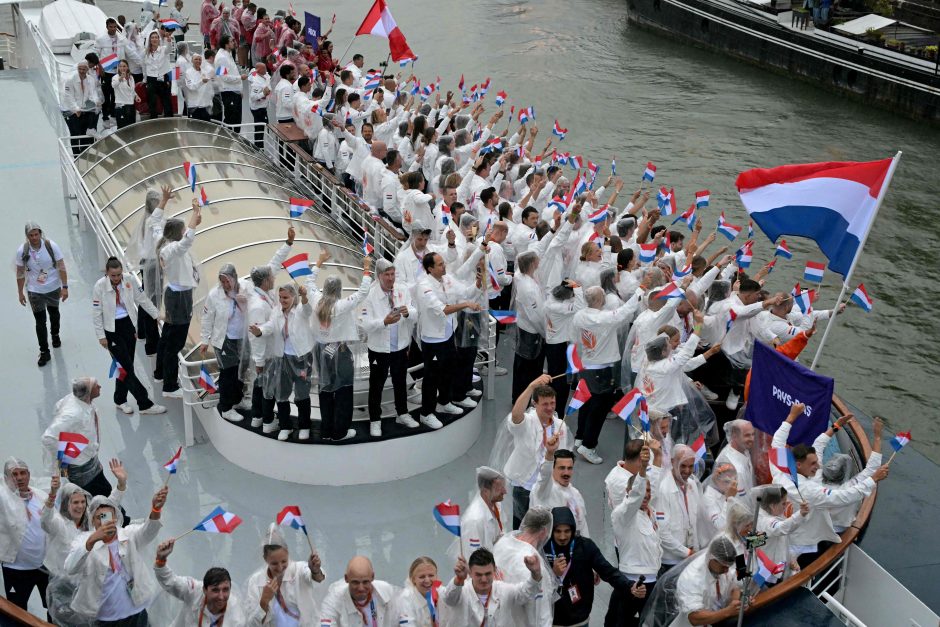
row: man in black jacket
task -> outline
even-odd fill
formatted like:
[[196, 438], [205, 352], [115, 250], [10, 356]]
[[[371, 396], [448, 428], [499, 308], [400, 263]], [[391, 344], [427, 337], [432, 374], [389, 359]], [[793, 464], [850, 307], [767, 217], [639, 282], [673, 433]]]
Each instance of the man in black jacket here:
[[562, 582], [560, 593], [561, 597], [554, 605], [554, 626], [577, 627], [588, 625], [594, 598], [594, 588], [597, 577], [628, 594], [630, 583], [617, 568], [606, 560], [597, 546], [591, 539], [577, 535], [575, 519], [570, 509], [565, 506], [552, 509], [553, 523], [552, 536], [544, 546], [544, 552], [555, 573]]

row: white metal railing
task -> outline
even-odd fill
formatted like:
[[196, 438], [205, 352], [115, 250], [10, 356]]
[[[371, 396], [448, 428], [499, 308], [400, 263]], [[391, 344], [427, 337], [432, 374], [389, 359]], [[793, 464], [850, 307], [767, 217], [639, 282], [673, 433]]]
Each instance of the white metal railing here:
[[48, 45], [40, 32], [37, 24], [23, 20], [30, 32], [30, 35], [36, 45], [39, 56], [51, 84], [51, 88], [58, 104], [60, 97], [59, 91], [63, 74], [72, 71], [74, 64], [68, 62], [60, 61]]
[[15, 37], [6, 33], [2, 33], [0, 36], [0, 55], [11, 68], [14, 67], [13, 60], [16, 54], [16, 41]]

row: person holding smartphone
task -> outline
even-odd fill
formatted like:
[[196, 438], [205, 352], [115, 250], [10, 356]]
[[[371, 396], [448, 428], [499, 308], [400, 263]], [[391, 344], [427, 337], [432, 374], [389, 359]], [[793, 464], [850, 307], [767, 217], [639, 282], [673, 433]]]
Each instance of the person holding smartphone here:
[[161, 512], [167, 498], [168, 488], [163, 486], [153, 497], [151, 514], [143, 522], [123, 527], [123, 515], [117, 504], [108, 497], [98, 496], [92, 499], [89, 510], [93, 530], [76, 539], [65, 562], [65, 570], [68, 575], [81, 578], [71, 606], [79, 615], [96, 620], [100, 627], [144, 627], [148, 625], [147, 609], [158, 594], [159, 588], [149, 559], [152, 549], [148, 548], [153, 542], [162, 527]]

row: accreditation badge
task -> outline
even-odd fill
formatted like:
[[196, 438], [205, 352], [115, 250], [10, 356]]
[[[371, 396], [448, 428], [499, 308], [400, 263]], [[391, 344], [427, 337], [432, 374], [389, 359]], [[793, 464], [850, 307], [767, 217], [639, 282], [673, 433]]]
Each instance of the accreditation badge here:
[[581, 599], [580, 591], [577, 585], [572, 585], [567, 588], [568, 594], [572, 604], [577, 604]]

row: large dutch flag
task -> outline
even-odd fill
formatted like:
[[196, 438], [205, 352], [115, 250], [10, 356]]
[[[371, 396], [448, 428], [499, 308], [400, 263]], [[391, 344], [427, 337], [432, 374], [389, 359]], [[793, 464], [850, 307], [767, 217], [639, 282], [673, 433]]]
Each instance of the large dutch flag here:
[[790, 165], [745, 171], [738, 176], [736, 183], [742, 202], [751, 217], [773, 242], [782, 236], [802, 236], [815, 240], [829, 260], [829, 268], [845, 277], [850, 272], [877, 211], [878, 205], [893, 172], [896, 158], [870, 162], [832, 162]]

